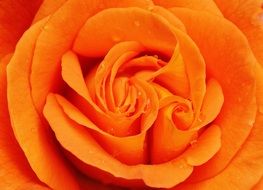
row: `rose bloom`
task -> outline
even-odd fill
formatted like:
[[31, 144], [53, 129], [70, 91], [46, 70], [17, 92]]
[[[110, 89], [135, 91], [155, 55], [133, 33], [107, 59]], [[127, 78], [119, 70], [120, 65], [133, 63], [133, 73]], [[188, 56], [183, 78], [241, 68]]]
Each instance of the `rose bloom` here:
[[0, 0], [0, 56], [1, 60], [0, 85], [0, 190], [36, 190], [53, 189], [57, 190], [120, 189], [140, 190], [159, 189], [186, 190], [258, 190], [263, 189], [263, 95], [263, 14], [261, 0], [197, 0], [45, 0], [23, 1], [17, 0]]

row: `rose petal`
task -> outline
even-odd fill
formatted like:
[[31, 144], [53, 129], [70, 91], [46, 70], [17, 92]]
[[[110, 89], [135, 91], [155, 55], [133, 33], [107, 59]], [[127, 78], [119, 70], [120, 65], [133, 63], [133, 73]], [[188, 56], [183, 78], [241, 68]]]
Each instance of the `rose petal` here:
[[[46, 111], [50, 114], [55, 113], [62, 108], [64, 113], [70, 118], [77, 123], [90, 129], [91, 132], [107, 151], [119, 160], [125, 163], [134, 164], [145, 163], [146, 159], [144, 143], [146, 134], [145, 132], [139, 134], [135, 136], [121, 137], [117, 137], [109, 134], [105, 132], [99, 128], [75, 107], [64, 98], [58, 95], [54, 95], [57, 100], [57, 104], [50, 105], [50, 109]], [[61, 120], [61, 118], [57, 118], [57, 120]], [[57, 106], [62, 106], [60, 107]]]
[[[205, 117], [200, 120], [200, 117], [197, 124], [192, 124], [193, 128], [187, 129], [183, 131], [179, 129], [174, 122], [172, 118], [173, 110], [172, 103], [159, 111], [158, 116], [152, 131], [151, 158], [153, 163], [159, 163], [170, 160], [175, 157], [185, 149], [197, 135], [198, 130], [202, 127], [213, 121], [220, 111], [223, 103], [223, 96], [221, 86], [213, 79], [208, 82], [206, 94], [203, 103], [201, 111], [201, 115]], [[214, 152], [207, 151], [208, 154], [215, 154], [220, 146], [219, 146], [215, 139], [214, 145], [215, 147]], [[200, 156], [207, 155], [200, 152]], [[213, 150], [214, 146], [210, 148]], [[196, 165], [201, 165], [200, 163]], [[183, 103], [183, 100], [180, 101]], [[166, 140], [169, 139], [169, 141]]]
[[[103, 112], [91, 99], [89, 95], [82, 75], [80, 66], [76, 56], [72, 53], [68, 53], [63, 57], [62, 64], [62, 76], [66, 82], [70, 86], [87, 101], [84, 105], [89, 104], [89, 106], [81, 106], [83, 110], [89, 117], [91, 119], [99, 126], [106, 131], [114, 133], [117, 136], [126, 136], [130, 134], [135, 134], [136, 129], [131, 125], [139, 116], [138, 114], [130, 117], [118, 117], [118, 115], [110, 114]], [[120, 49], [122, 51], [126, 51], [126, 48], [132, 48], [137, 47], [138, 52], [142, 48], [136, 43], [125, 43], [118, 46], [118, 45], [109, 52], [105, 59], [105, 62], [110, 63], [114, 62], [117, 55], [115, 49], [119, 53]], [[95, 90], [100, 91], [96, 86], [101, 86], [101, 79], [104, 75], [100, 71], [99, 76], [95, 76], [96, 83]], [[151, 97], [150, 100], [155, 101], [155, 105], [157, 106], [156, 100], [157, 96], [154, 100], [154, 92], [145, 92]], [[73, 100], [76, 104], [83, 101], [79, 98], [73, 95]], [[142, 123], [142, 128], [149, 128], [152, 121], [150, 123]], [[110, 71], [110, 68], [105, 67], [109, 67], [103, 63], [105, 68], [104, 67], [102, 71]], [[158, 112], [155, 110], [151, 119], [152, 120]], [[142, 88], [146, 90], [150, 87]], [[119, 126], [122, 126], [121, 130]], [[149, 118], [150, 116], [144, 118]], [[96, 94], [100, 94], [99, 92]]]
[[68, 1], [66, 0], [55, 0], [57, 1], [49, 0], [43, 0], [42, 4], [41, 5], [35, 15], [33, 21], [33, 23], [35, 23], [44, 18], [51, 15], [56, 11], [62, 6], [64, 6], [62, 5]]
[[260, 180], [253, 189], [254, 190], [259, 190], [263, 189], [263, 178], [260, 179]]
[[[173, 189], [174, 190], [193, 190], [191, 189], [200, 190], [210, 190], [211, 188], [216, 190], [227, 189], [225, 190], [240, 189], [245, 189], [243, 190], [251, 189], [257, 184], [262, 177], [263, 169], [263, 153], [262, 149], [263, 145], [262, 137], [263, 133], [262, 127], [263, 117], [262, 109], [263, 103], [262, 92], [263, 94], [263, 70], [258, 63], [256, 68], [257, 88], [257, 94], [256, 92], [258, 106], [258, 110], [256, 120], [251, 132], [245, 142], [242, 146], [239, 151], [223, 171], [222, 171], [217, 175], [212, 178], [202, 181], [195, 183], [185, 183]], [[199, 171], [199, 175], [202, 175], [201, 171]]]
[[60, 60], [63, 54], [69, 49], [70, 49], [77, 33], [87, 19], [101, 10], [111, 7], [121, 7], [140, 6], [144, 7], [152, 4], [151, 1], [142, 1], [138, 0], [134, 1], [111, 1], [95, 0], [90, 2], [85, 0], [69, 0], [53, 14], [43, 28], [43, 29], [37, 40], [32, 64], [32, 71], [30, 76], [30, 80], [32, 91], [32, 96], [37, 109], [40, 113], [45, 103], [45, 98], [50, 90], [58, 90], [61, 85], [61, 78], [59, 78], [59, 70]]
[[[240, 148], [251, 131], [255, 116], [256, 107], [254, 98], [255, 88], [255, 80], [252, 65], [256, 63], [256, 61], [245, 38], [239, 30], [225, 19], [208, 14], [204, 12], [194, 11], [187, 9], [183, 9], [173, 8], [172, 10], [184, 23], [189, 34], [197, 44], [205, 59], [207, 66], [207, 71], [208, 75], [216, 79], [220, 84], [223, 90], [225, 100], [224, 105], [220, 113], [219, 118], [214, 122], [222, 128], [222, 146], [219, 152], [207, 163], [194, 171], [195, 174], [192, 180], [198, 180], [213, 176], [224, 169]], [[216, 46], [221, 51], [210, 51]], [[215, 28], [217, 29], [215, 33]], [[203, 43], [205, 38], [205, 43]]]
[[193, 166], [196, 166], [204, 164], [206, 162], [214, 156], [221, 146], [221, 131], [219, 127], [215, 125], [211, 125], [206, 129], [205, 130], [197, 140], [186, 152], [182, 154], [182, 157], [186, 157], [187, 163]]
[[[56, 104], [56, 99], [52, 96], [48, 96], [47, 104], [45, 106], [44, 110], [44, 114], [49, 122], [56, 135], [57, 138], [61, 145], [75, 156], [87, 164], [108, 172], [116, 177], [123, 178], [128, 180], [137, 179], [142, 179], [145, 183], [147, 185], [151, 187], [160, 187], [169, 188], [185, 180], [190, 174], [193, 168], [185, 162], [184, 159], [174, 160], [158, 165], [142, 165], [128, 166], [123, 164], [116, 160], [110, 155], [105, 152], [97, 143], [91, 136], [88, 131], [84, 128], [78, 125], [71, 120], [64, 117], [62, 112], [57, 109], [55, 109], [52, 113], [48, 111], [53, 107], [50, 105]], [[58, 117], [61, 120], [57, 120]], [[176, 173], [181, 175], [175, 175]]]
[[0, 166], [1, 164], [0, 173], [0, 179], [1, 177], [0, 185], [0, 189], [4, 189], [8, 188], [13, 189], [23, 188], [41, 190], [47, 190], [48, 188], [41, 184], [41, 183], [37, 178], [30, 167], [27, 161], [14, 136], [10, 122], [9, 117], [7, 105], [7, 97], [6, 90], [7, 92], [6, 75], [6, 66], [10, 59], [12, 55], [8, 55], [3, 58], [0, 63], [0, 108], [1, 106], [0, 113], [0, 121], [1, 125], [0, 138]]
[[208, 124], [214, 120], [218, 115], [223, 105], [224, 99], [224, 97], [221, 86], [220, 85], [215, 79], [210, 79], [207, 84], [207, 87], [205, 97], [204, 97], [202, 106], [201, 111], [199, 117], [195, 122], [192, 126], [194, 128], [200, 128]]
[[157, 5], [164, 6], [162, 7], [168, 8], [177, 7], [181, 7], [188, 8], [194, 10], [199, 10], [206, 11], [213, 14], [217, 15], [222, 16], [222, 14], [213, 0], [201, 0], [197, 1], [189, 0], [175, 0], [177, 1], [171, 0], [153, 0], [153, 2]]
[[243, 1], [231, 0], [227, 1], [215, 0], [216, 3], [224, 15], [225, 19], [226, 18], [238, 26], [238, 27], [246, 36], [255, 55], [259, 62], [263, 65], [263, 42], [262, 44], [263, 38], [263, 19], [262, 0], [249, 0]]
[[61, 66], [62, 68], [62, 77], [65, 82], [76, 92], [86, 100], [94, 107], [95, 107], [97, 111], [100, 111], [100, 109], [92, 100], [90, 96], [84, 80], [81, 68], [78, 58], [73, 52], [69, 51], [63, 55], [62, 60]]
[[184, 131], [177, 129], [177, 128], [171, 120], [172, 111], [169, 106], [159, 110], [159, 111], [157, 120], [156, 120], [152, 130], [151, 147], [151, 162], [154, 164], [162, 163], [170, 160], [174, 158], [180, 154], [185, 150], [189, 143], [196, 135], [196, 131]]
[[73, 46], [73, 50], [78, 53], [87, 56], [100, 56], [105, 55], [112, 46], [117, 43], [121, 41], [136, 41], [142, 44], [149, 51], [153, 50], [162, 52], [166, 55], [171, 55], [176, 44], [176, 40], [173, 34], [166, 25], [165, 19], [156, 16], [152, 13], [143, 9], [135, 8], [124, 9], [120, 8], [114, 8], [112, 9], [104, 10], [87, 20], [87, 21], [78, 34], [75, 41]]
[[23, 33], [30, 25], [34, 16], [35, 13], [40, 5], [42, 1], [43, 0], [26, 1], [22, 3], [18, 1], [8, 0], [1, 0], [0, 3], [0, 57], [1, 57], [8, 53], [12, 52], [14, 50], [16, 43]]
[[[188, 36], [180, 30], [175, 28], [162, 17], [152, 12], [137, 8], [121, 9], [109, 9], [101, 12], [89, 19], [80, 31], [73, 46], [74, 51], [87, 56], [97, 56], [105, 54], [115, 43], [124, 40], [135, 40], [141, 43], [146, 48], [150, 50], [154, 50], [171, 56], [174, 51], [176, 52], [175, 47], [178, 37], [179, 44], [179, 48], [184, 60], [187, 74], [189, 78], [191, 97], [194, 107], [196, 110], [196, 115], [198, 115], [201, 107], [202, 101], [205, 91], [205, 67], [202, 56], [199, 54], [199, 50]], [[122, 39], [114, 40], [117, 35], [121, 35]], [[142, 20], [144, 21], [138, 27], [137, 21], [141, 21]], [[120, 32], [120, 26], [123, 26]]]
[[182, 22], [169, 11], [166, 11], [168, 10], [164, 8], [159, 6], [153, 6], [147, 9], [150, 10], [150, 11], [155, 13], [163, 17], [171, 24], [175, 27], [185, 32], [186, 31], [184, 26]]
[[8, 100], [8, 104], [10, 116], [12, 122], [12, 126], [16, 139], [24, 152], [28, 161], [38, 178], [49, 186], [54, 189], [64, 189], [65, 184], [70, 189], [78, 189], [78, 184], [67, 166], [64, 159], [61, 156], [57, 146], [52, 139], [52, 135], [43, 121], [36, 111], [31, 98], [30, 89], [30, 85], [28, 79], [30, 72], [30, 65], [35, 44], [35, 42], [46, 20], [42, 20], [41, 22], [33, 26], [25, 33], [20, 41], [17, 45], [16, 50], [7, 68]]
[[[181, 55], [179, 47], [177, 46], [174, 51], [172, 57], [168, 63], [156, 72], [153, 74], [156, 75], [156, 76], [154, 81], [158, 83], [162, 86], [164, 87], [174, 94], [181, 96], [185, 98], [190, 98], [190, 89], [189, 80], [187, 74], [186, 66], [183, 59], [182, 55]], [[173, 81], [173, 83], [170, 82]]]
[[[111, 94], [112, 92], [112, 84], [115, 77], [117, 73], [117, 71], [121, 64], [122, 64], [128, 61], [140, 53], [144, 52], [144, 48], [140, 43], [136, 42], [124, 42], [116, 45], [109, 51], [100, 64], [94, 77], [94, 81], [96, 96], [104, 108], [104, 109], [108, 110], [109, 108], [113, 108], [113, 111], [115, 106], [113, 106], [114, 102], [113, 94]], [[107, 99], [106, 97], [107, 90], [110, 91], [109, 96]], [[112, 103], [106, 101], [110, 99], [111, 96]], [[107, 78], [110, 78], [108, 83], [106, 83]], [[108, 106], [106, 106], [106, 102], [107, 103], [111, 104]]]
[[190, 86], [190, 98], [192, 102], [195, 115], [195, 117], [199, 115], [205, 93], [205, 64], [202, 56], [198, 48], [192, 40], [184, 33], [179, 30], [175, 29], [173, 29], [174, 32], [177, 37], [179, 45], [179, 50], [183, 58], [185, 65], [186, 71], [188, 78]]

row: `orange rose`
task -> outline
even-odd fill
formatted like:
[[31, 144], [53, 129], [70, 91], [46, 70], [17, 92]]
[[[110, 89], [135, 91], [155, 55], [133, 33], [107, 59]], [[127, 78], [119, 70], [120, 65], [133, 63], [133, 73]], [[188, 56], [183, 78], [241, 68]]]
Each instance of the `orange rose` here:
[[0, 4], [0, 55], [1, 59], [0, 86], [0, 121], [1, 125], [0, 140], [0, 189], [53, 189], [57, 190], [108, 189], [152, 189], [156, 188], [177, 190], [208, 189], [262, 189], [263, 161], [263, 98], [263, 15], [260, 1], [252, 0], [241, 2], [234, 0], [225, 1], [213, 0], [192, 1], [188, 0], [169, 1], [161, 0], [130, 0], [108, 1], [96, 0], [24, 1], [2, 0]]

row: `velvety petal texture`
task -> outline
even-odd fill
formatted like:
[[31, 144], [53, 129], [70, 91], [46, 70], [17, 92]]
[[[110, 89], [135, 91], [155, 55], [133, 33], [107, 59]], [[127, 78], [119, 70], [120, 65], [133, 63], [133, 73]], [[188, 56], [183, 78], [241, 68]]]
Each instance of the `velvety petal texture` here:
[[0, 181], [0, 189], [31, 189], [80, 190], [97, 189], [101, 190], [138, 189], [202, 190], [223, 189], [258, 190], [262, 188], [263, 165], [263, 143], [262, 139], [263, 109], [263, 93], [262, 4], [261, 0], [236, 1], [202, 0], [198, 1], [182, 0], [114, 0], [110, 1], [98, 0], [43, 0], [28, 1], [1, 0], [0, 5]]
[[9, 117], [7, 105], [7, 101], [6, 86], [7, 88], [6, 79], [6, 65], [10, 59], [11, 55], [7, 55], [1, 60], [0, 75], [0, 106], [1, 104], [0, 117], [1, 128], [0, 137], [0, 163], [1, 167], [0, 172], [0, 189], [6, 189], [7, 187], [11, 189], [31, 189], [45, 190], [49, 189], [39, 181], [31, 169], [24, 155], [17, 142], [13, 133]]
[[[257, 109], [261, 106], [257, 103], [261, 101], [260, 97], [256, 98], [256, 86], [260, 86], [261, 80], [257, 80], [255, 72], [257, 61], [253, 55], [245, 38], [242, 33], [233, 26], [229, 21], [200, 12], [194, 11], [187, 9], [181, 9], [173, 8], [172, 10], [184, 23], [190, 35], [198, 45], [206, 61], [207, 65], [208, 73], [216, 77], [222, 86], [224, 94], [226, 108], [222, 107], [221, 115], [216, 121], [221, 127], [222, 131], [222, 147], [215, 157], [206, 164], [196, 169], [189, 180], [193, 182], [208, 178], [213, 176], [217, 173], [221, 171], [222, 175], [226, 175], [222, 171], [229, 163], [240, 149], [246, 140], [252, 133], [252, 129], [257, 130], [256, 124], [259, 117], [256, 117]], [[238, 49], [243, 52], [238, 54], [239, 56], [233, 56], [233, 60], [231, 60], [231, 56], [227, 56], [228, 52], [226, 52], [226, 57], [222, 50], [219, 59], [219, 55], [210, 51], [214, 43], [218, 46], [222, 45], [231, 49]], [[223, 26], [218, 30], [210, 37], [214, 39], [208, 39], [208, 33], [214, 31], [215, 25], [218, 26], [220, 22]], [[221, 67], [220, 64], [229, 65], [225, 68], [228, 70], [224, 71], [216, 67]], [[220, 35], [229, 34], [227, 41], [224, 41]], [[225, 109], [229, 110], [228, 106], [235, 107], [235, 110], [232, 109], [229, 114]], [[195, 22], [198, 22], [198, 18], [200, 18], [199, 25], [194, 25], [192, 19], [195, 18]], [[202, 26], [202, 20], [206, 18], [207, 21], [205, 26]], [[237, 72], [232, 72], [231, 67], [239, 68]], [[202, 39], [205, 35], [208, 43], [203, 43]], [[236, 91], [234, 87], [228, 86], [230, 84], [239, 87]], [[240, 127], [241, 128], [233, 128], [238, 122]], [[235, 61], [240, 55], [241, 61]], [[227, 74], [228, 76], [228, 81], [223, 77]], [[260, 159], [256, 159], [258, 164], [261, 163]], [[242, 64], [239, 66], [234, 66], [235, 63]], [[236, 114], [242, 114], [236, 117], [237, 120], [234, 119]], [[244, 107], [248, 110], [247, 112], [243, 111]], [[233, 178], [234, 178], [238, 175], [232, 174]], [[256, 182], [252, 180], [250, 185]], [[262, 72], [262, 67], [258, 70]], [[256, 180], [258, 176], [255, 176], [254, 180]], [[193, 188], [190, 184], [189, 189]], [[238, 37], [239, 41], [234, 39]], [[235, 81], [240, 84], [235, 84], [234, 80]], [[233, 163], [228, 166], [232, 167]], [[241, 183], [238, 179], [236, 182]], [[208, 22], [210, 18], [212, 22]], [[232, 38], [233, 42], [229, 42]], [[219, 176], [217, 180], [221, 180]], [[208, 181], [214, 182], [212, 179]], [[199, 188], [203, 188], [202, 184]], [[226, 60], [219, 60], [221, 59], [228, 59]], [[247, 74], [240, 74], [243, 72]], [[229, 47], [230, 45], [235, 47]], [[205, 27], [206, 30], [202, 29]], [[243, 103], [247, 104], [244, 106]], [[244, 79], [242, 83], [242, 78]], [[244, 91], [242, 92], [242, 87]]]
[[4, 57], [3, 56], [14, 51], [14, 48], [18, 40], [26, 29], [29, 27], [34, 17], [34, 15], [37, 11], [42, 2], [42, 0], [25, 1], [3, 0], [0, 3], [0, 37], [0, 57]]
[[224, 16], [226, 18], [232, 22], [245, 34], [256, 57], [262, 66], [263, 64], [263, 47], [262, 43], [263, 39], [263, 8], [262, 4], [263, 4], [262, 0], [249, 0], [240, 2], [240, 1], [235, 0], [225, 1], [215, 0], [216, 3], [220, 9]]

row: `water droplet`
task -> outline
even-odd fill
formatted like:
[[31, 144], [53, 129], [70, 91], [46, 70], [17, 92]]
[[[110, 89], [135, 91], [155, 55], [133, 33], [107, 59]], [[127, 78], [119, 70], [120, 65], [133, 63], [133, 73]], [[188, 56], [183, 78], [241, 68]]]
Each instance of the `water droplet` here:
[[41, 28], [44, 30], [48, 30], [49, 27], [46, 25]]
[[120, 36], [116, 35], [114, 35], [113, 34], [112, 39], [114, 42], [118, 42], [122, 40], [121, 39]]
[[101, 63], [100, 66], [103, 70], [105, 68], [105, 64], [103, 63]]
[[112, 155], [112, 157], [116, 157], [120, 155], [120, 152], [119, 151], [113, 150]]
[[202, 113], [201, 112], [198, 118], [198, 121], [201, 122], [203, 122], [205, 119], [205, 115]]
[[147, 99], [145, 109], [145, 111], [148, 110], [150, 103], [150, 99]]
[[157, 59], [159, 58], [158, 55], [154, 55], [153, 57]]
[[153, 8], [155, 7], [152, 6], [148, 7], [149, 12], [150, 11], [153, 11], [155, 9]]
[[115, 130], [112, 126], [111, 128], [107, 130], [108, 133], [114, 135], [115, 135]]
[[116, 113], [121, 113], [121, 111], [120, 107], [116, 107], [115, 110]]
[[263, 12], [259, 12], [261, 13], [256, 13], [251, 19], [251, 21], [250, 21], [252, 25], [256, 26], [260, 26], [258, 27], [263, 28], [262, 26], [263, 18]]
[[193, 146], [197, 143], [197, 140], [195, 139], [191, 141], [190, 140], [190, 145]]
[[138, 21], [134, 21], [135, 26], [139, 27], [140, 26], [140, 22]]
[[143, 148], [145, 150], [147, 150], [148, 146], [147, 141], [144, 141]]
[[253, 120], [249, 120], [248, 124], [249, 126], [253, 126], [255, 122], [255, 120], [251, 119]]
[[150, 105], [150, 99], [147, 99], [146, 105]]
[[179, 166], [180, 170], [181, 169], [186, 167], [186, 164], [185, 163], [181, 163]]
[[29, 130], [33, 133], [36, 133], [36, 128], [32, 128]]

